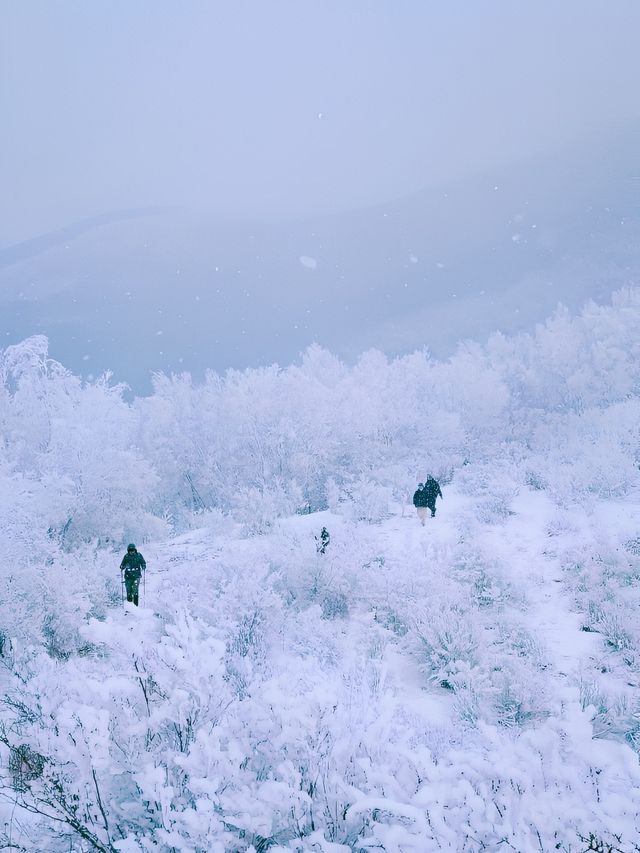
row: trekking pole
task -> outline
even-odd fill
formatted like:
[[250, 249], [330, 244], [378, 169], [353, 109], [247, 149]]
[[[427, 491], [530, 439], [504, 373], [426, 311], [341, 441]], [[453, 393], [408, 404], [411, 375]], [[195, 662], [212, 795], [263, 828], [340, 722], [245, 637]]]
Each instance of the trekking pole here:
[[143, 570], [143, 600], [146, 606], [146, 570], [147, 569]]
[[124, 604], [124, 579], [122, 571], [121, 572], [121, 603]]

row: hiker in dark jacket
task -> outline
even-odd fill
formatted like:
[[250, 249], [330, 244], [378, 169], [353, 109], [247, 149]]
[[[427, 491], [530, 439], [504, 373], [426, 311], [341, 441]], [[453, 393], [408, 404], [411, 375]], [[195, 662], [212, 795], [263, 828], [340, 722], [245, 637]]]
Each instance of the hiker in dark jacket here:
[[430, 475], [424, 484], [420, 483], [416, 492], [414, 493], [413, 502], [422, 525], [424, 526], [427, 516], [427, 510], [430, 510], [432, 518], [435, 517], [436, 507], [436, 500], [438, 496], [442, 499], [442, 494], [439, 483]]
[[133, 602], [134, 605], [138, 606], [138, 592], [142, 571], [146, 571], [146, 563], [142, 554], [138, 552], [135, 544], [129, 544], [125, 555], [120, 566], [120, 570], [124, 572], [124, 580], [128, 602]]
[[330, 535], [327, 529], [323, 526], [319, 537], [315, 535], [316, 545], [316, 549], [319, 554], [325, 554], [327, 548], [330, 543]]

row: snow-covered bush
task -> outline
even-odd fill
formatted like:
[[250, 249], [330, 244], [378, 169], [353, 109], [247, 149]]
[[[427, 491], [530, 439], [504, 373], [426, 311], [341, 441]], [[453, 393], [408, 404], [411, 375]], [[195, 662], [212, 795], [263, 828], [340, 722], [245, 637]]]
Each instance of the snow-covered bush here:
[[275, 483], [270, 489], [259, 489], [254, 487], [239, 491], [236, 495], [233, 502], [233, 517], [242, 524], [246, 535], [258, 535], [269, 531], [274, 525], [278, 518], [294, 514], [300, 507], [302, 503], [302, 496], [300, 490], [293, 484], [288, 489], [279, 483]]
[[324, 595], [322, 599], [321, 604], [323, 618], [328, 619], [346, 618], [348, 615], [348, 601], [346, 595], [342, 592], [338, 590], [329, 590]]
[[548, 716], [549, 710], [547, 691], [545, 687], [546, 679], [535, 673], [523, 661], [511, 658], [507, 663], [491, 671], [491, 693], [492, 715], [498, 724], [505, 727], [523, 726]]
[[340, 488], [332, 481], [328, 486], [328, 505], [331, 511], [351, 521], [366, 521], [370, 523], [379, 522], [390, 515], [391, 488], [363, 478], [361, 478], [354, 482], [344, 483]]
[[503, 464], [497, 465], [493, 462], [466, 466], [460, 471], [456, 479], [457, 485], [466, 493], [473, 497], [473, 509], [477, 518], [482, 522], [488, 524], [498, 522], [507, 518], [511, 512], [512, 501], [518, 493], [518, 485], [514, 477], [515, 471], [509, 466]]
[[609, 645], [616, 651], [623, 652], [634, 648], [635, 642], [633, 627], [635, 620], [630, 624], [624, 608], [608, 602], [591, 602], [589, 609], [589, 627], [602, 633]]
[[422, 613], [416, 618], [414, 629], [416, 633], [418, 654], [421, 667], [429, 679], [445, 687], [452, 687], [458, 675], [479, 665], [479, 651], [481, 647], [478, 635], [467, 613], [458, 607], [445, 604]]

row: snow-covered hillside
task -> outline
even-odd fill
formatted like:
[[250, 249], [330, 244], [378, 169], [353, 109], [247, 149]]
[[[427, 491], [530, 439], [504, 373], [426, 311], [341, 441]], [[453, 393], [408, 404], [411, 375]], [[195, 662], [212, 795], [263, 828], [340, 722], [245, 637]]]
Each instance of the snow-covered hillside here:
[[[624, 634], [637, 625], [639, 558], [623, 548], [640, 526], [640, 504], [598, 503], [589, 514], [576, 509], [562, 513], [540, 491], [522, 490], [499, 522], [483, 523], [476, 500], [447, 488], [438, 516], [422, 529], [410, 508], [397, 507], [381, 525], [354, 522], [328, 512], [282, 520], [270, 535], [245, 539], [235, 530], [200, 530], [145, 548], [149, 571], [141, 610], [113, 608], [82, 626], [83, 656], [56, 661], [42, 652], [18, 670], [28, 679], [11, 689], [7, 717], [20, 722], [20, 739], [50, 761], [18, 800], [67, 821], [71, 809], [92, 838], [61, 841], [74, 829], [45, 819], [41, 834], [23, 817], [12, 827], [12, 842], [27, 849], [206, 850], [500, 850], [586, 850], [590, 835], [611, 841], [620, 834], [628, 851], [639, 834], [640, 768], [633, 748], [640, 733], [637, 672], [631, 676]], [[325, 555], [318, 552], [316, 537], [324, 525], [332, 536]], [[117, 579], [116, 560], [102, 569]]]
[[[577, 318], [561, 311], [532, 335], [462, 347], [448, 363], [431, 362], [422, 352], [390, 363], [379, 353], [367, 353], [352, 370], [317, 349], [299, 366], [209, 377], [201, 387], [186, 378], [158, 379], [154, 396], [128, 405], [107, 380], [85, 385], [47, 358], [42, 339], [3, 352], [0, 392], [0, 594], [3, 600], [0, 739], [2, 755], [1, 843], [27, 851], [190, 851], [524, 851], [638, 851], [640, 800], [640, 497], [639, 373], [640, 303], [637, 291], [626, 291], [607, 307], [588, 306]], [[118, 566], [128, 539], [136, 540], [149, 565], [140, 609], [122, 606]], [[444, 497], [422, 528], [409, 501], [416, 482], [431, 471], [440, 478]], [[331, 536], [324, 554], [318, 544], [323, 526]]]

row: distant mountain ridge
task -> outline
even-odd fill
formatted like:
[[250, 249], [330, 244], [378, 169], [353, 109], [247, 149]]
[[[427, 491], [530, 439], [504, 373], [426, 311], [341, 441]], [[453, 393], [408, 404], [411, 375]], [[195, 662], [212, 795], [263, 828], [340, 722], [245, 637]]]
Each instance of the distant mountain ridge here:
[[517, 165], [362, 210], [279, 223], [222, 223], [202, 213], [180, 209], [143, 208], [102, 214], [0, 251], [0, 347], [37, 332], [49, 335], [52, 355], [77, 372], [94, 375], [108, 368], [140, 394], [149, 390], [151, 371], [203, 371], [294, 360], [311, 342], [318, 342], [347, 359], [372, 346], [393, 354], [424, 347], [445, 358], [463, 337], [483, 338], [498, 328], [509, 332], [528, 328], [551, 312], [559, 300], [574, 308], [589, 297], [606, 300], [613, 289], [638, 282], [640, 268], [639, 211], [632, 181], [633, 153], [619, 138], [591, 148]]

